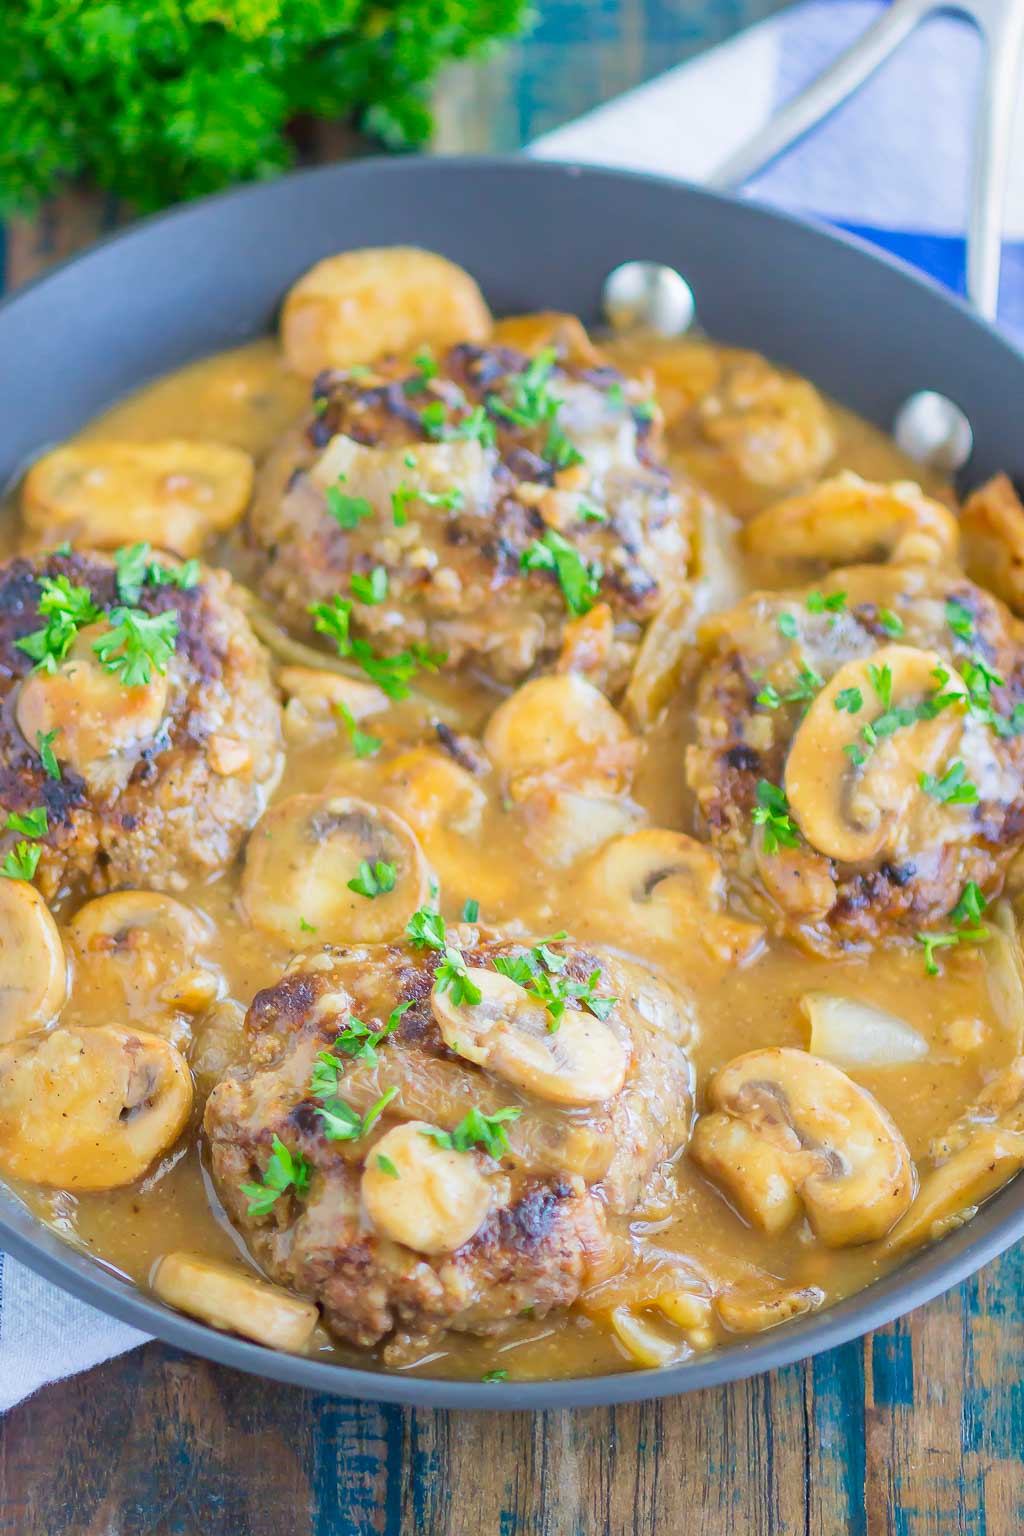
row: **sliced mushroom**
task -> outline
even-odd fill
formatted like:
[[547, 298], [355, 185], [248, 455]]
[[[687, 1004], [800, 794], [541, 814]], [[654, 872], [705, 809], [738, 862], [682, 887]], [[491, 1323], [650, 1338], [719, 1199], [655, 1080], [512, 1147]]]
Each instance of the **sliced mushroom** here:
[[908, 482], [885, 484], [871, 483], [852, 473], [848, 472], [820, 483], [810, 491], [776, 503], [751, 519], [744, 529], [744, 544], [753, 555], [775, 562], [808, 561], [831, 565], [848, 565], [883, 559], [894, 563], [945, 564], [956, 560], [960, 534], [956, 519], [947, 507], [925, 495], [918, 485]]
[[152, 667], [149, 682], [126, 687], [119, 674], [103, 666], [92, 647], [96, 639], [109, 632], [108, 624], [100, 623], [80, 629], [64, 661], [51, 673], [41, 669], [28, 674], [18, 689], [15, 711], [18, 726], [26, 741], [34, 748], [39, 736], [56, 732], [55, 750], [60, 762], [68, 764], [91, 784], [107, 786], [125, 779], [139, 750], [156, 737], [167, 709], [168, 676]]
[[31, 884], [22, 880], [0, 879], [0, 1043], [5, 1043], [44, 1027], [55, 1019], [66, 999], [67, 965], [58, 928], [43, 898]]
[[208, 441], [169, 440], [146, 443], [90, 441], [62, 447], [39, 459], [26, 476], [22, 496], [22, 517], [35, 545], [55, 544], [65, 539], [100, 549], [111, 549], [144, 540], [184, 558], [196, 555], [208, 539], [238, 522], [248, 503], [253, 485], [253, 460], [239, 449]]
[[[901, 821], [920, 792], [919, 779], [922, 772], [933, 773], [945, 763], [963, 731], [962, 710], [946, 707], [932, 719], [919, 719], [881, 740], [862, 766], [856, 766], [844, 749], [861, 741], [863, 730], [891, 708], [916, 705], [935, 692], [966, 694], [966, 685], [937, 652], [901, 645], [886, 645], [869, 657], [846, 662], [812, 701], [794, 737], [786, 763], [784, 785], [791, 812], [808, 844], [827, 856], [848, 863], [867, 862], [896, 841]], [[883, 704], [874, 687], [869, 667], [888, 668], [891, 679], [891, 703]], [[862, 707], [852, 714], [836, 705], [841, 692], [855, 689], [861, 694]]]
[[969, 577], [980, 586], [996, 594], [1019, 616], [1024, 615], [1024, 508], [1009, 476], [999, 474], [984, 484], [966, 500], [961, 515], [964, 567]]
[[481, 992], [481, 1002], [455, 1004], [450, 991], [435, 985], [431, 994], [431, 1008], [446, 1044], [464, 1059], [473, 1062], [532, 1095], [562, 1105], [582, 1105], [606, 1101], [619, 1093], [625, 1082], [629, 1059], [624, 1048], [610, 1026], [582, 1010], [567, 1008], [554, 1032], [543, 1003], [520, 985], [496, 971], [470, 966], [466, 974]]
[[362, 1200], [367, 1216], [378, 1234], [427, 1255], [455, 1252], [472, 1238], [483, 1224], [491, 1207], [492, 1192], [477, 1155], [442, 1147], [431, 1137], [435, 1127], [417, 1119], [392, 1128], [375, 1143], [368, 1156], [361, 1180]]
[[191, 1253], [175, 1251], [159, 1259], [151, 1278], [152, 1289], [160, 1300], [221, 1330], [236, 1333], [268, 1347], [294, 1353], [303, 1352], [320, 1317], [316, 1305], [230, 1265], [215, 1262]]
[[752, 353], [733, 353], [727, 361], [725, 372], [715, 387], [699, 402], [698, 417], [703, 437], [727, 453], [744, 479], [756, 486], [784, 487], [818, 474], [835, 453], [835, 437], [827, 405], [815, 388], [803, 379], [782, 375], [763, 358]]
[[16, 1042], [0, 1052], [0, 1169], [10, 1177], [74, 1191], [113, 1189], [136, 1181], [177, 1139], [188, 1120], [194, 1091], [187, 1065], [177, 1049], [159, 1036], [110, 1024], [94, 1028], [61, 1027], [44, 1036]]
[[[313, 928], [318, 943], [376, 943], [399, 937], [412, 913], [425, 903], [430, 876], [422, 850], [412, 830], [395, 813], [356, 798], [326, 795], [295, 795], [279, 802], [260, 821], [249, 837], [241, 886], [242, 905], [251, 922], [285, 942], [306, 944], [305, 935]], [[349, 888], [363, 864], [393, 866], [394, 885], [369, 897]]]
[[746, 1220], [771, 1236], [786, 1230], [800, 1214], [801, 1204], [791, 1176], [789, 1156], [741, 1120], [724, 1113], [706, 1113], [699, 1118], [693, 1130], [689, 1154], [713, 1180], [725, 1188], [733, 1205]]
[[95, 899], [82, 906], [66, 930], [74, 962], [72, 1000], [77, 1012], [95, 1021], [128, 1016], [165, 1033], [179, 1015], [195, 1015], [211, 1005], [219, 993], [222, 981], [215, 967], [203, 956], [212, 939], [211, 925], [194, 909], [162, 893], [124, 890]]
[[487, 724], [483, 743], [489, 758], [504, 778], [513, 797], [522, 798], [543, 780], [588, 794], [617, 794], [629, 788], [639, 746], [623, 719], [600, 691], [575, 673], [540, 676], [524, 684], [498, 707]]
[[726, 884], [716, 856], [709, 848], [682, 833], [659, 829], [643, 829], [612, 840], [599, 851], [584, 870], [581, 885], [581, 906], [590, 922], [597, 922], [602, 928], [671, 943], [683, 937], [698, 939], [714, 957], [728, 961], [746, 960], [763, 941], [763, 928], [723, 911]]
[[[816, 1235], [830, 1247], [857, 1244], [882, 1238], [907, 1210], [914, 1195], [914, 1170], [906, 1144], [891, 1118], [870, 1094], [833, 1065], [801, 1051], [780, 1047], [750, 1052], [735, 1059], [712, 1078], [707, 1094], [711, 1109], [742, 1125], [770, 1149], [754, 1171], [754, 1180], [767, 1187], [765, 1173], [770, 1170], [800, 1198]], [[710, 1159], [706, 1166], [752, 1219], [760, 1223], [760, 1207], [753, 1195], [744, 1154], [754, 1145], [745, 1135], [737, 1140], [739, 1156]], [[707, 1132], [693, 1139], [692, 1154], [700, 1164], [709, 1142]], [[772, 1208], [784, 1212], [789, 1198], [782, 1187]]]
[[987, 1087], [981, 1095], [928, 1150], [932, 1167], [922, 1175], [920, 1190], [908, 1214], [889, 1235], [887, 1246], [896, 1250], [935, 1240], [960, 1224], [1024, 1166], [1024, 1057], [1018, 1057]]
[[646, 629], [622, 703], [625, 716], [638, 729], [647, 729], [653, 724], [680, 684], [688, 661], [695, 667], [700, 661], [695, 642], [697, 611], [693, 588], [685, 586], [669, 593], [665, 601]]
[[324, 368], [342, 368], [368, 363], [388, 353], [407, 353], [423, 343], [442, 349], [461, 341], [482, 342], [488, 337], [493, 322], [476, 282], [464, 270], [438, 254], [409, 246], [351, 250], [319, 261], [294, 284], [285, 299], [280, 324], [282, 345], [288, 366], [311, 379]]
[[820, 1307], [825, 1299], [825, 1292], [817, 1287], [789, 1287], [780, 1285], [759, 1291], [730, 1290], [716, 1298], [715, 1308], [721, 1321], [731, 1332], [750, 1333], [764, 1331]]
[[502, 318], [495, 322], [491, 339], [494, 346], [511, 348], [530, 355], [547, 348], [554, 348], [558, 355], [589, 368], [599, 366], [603, 357], [594, 345], [581, 322], [575, 315], [556, 311], [541, 311]]

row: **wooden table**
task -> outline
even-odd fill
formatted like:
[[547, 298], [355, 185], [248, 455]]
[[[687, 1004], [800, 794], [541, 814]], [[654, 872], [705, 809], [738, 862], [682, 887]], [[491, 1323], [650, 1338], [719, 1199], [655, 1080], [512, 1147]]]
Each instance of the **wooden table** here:
[[[1014, 1536], [1024, 1530], [1024, 1400], [1019, 1299], [1024, 1293], [1024, 1256], [1017, 1252], [906, 1320], [815, 1360], [766, 1377], [674, 1401], [583, 1413], [469, 1415], [408, 1411], [303, 1394], [186, 1357], [157, 1343], [40, 1394], [0, 1421], [0, 1534], [15, 1536], [443, 1536], [849, 1536]], [[444, 148], [511, 148], [776, 7], [773, 0], [547, 0], [535, 35], [483, 71], [446, 84], [439, 135]], [[39, 219], [8, 231], [6, 279], [11, 285], [89, 239], [116, 214], [82, 199], [67, 198]]]

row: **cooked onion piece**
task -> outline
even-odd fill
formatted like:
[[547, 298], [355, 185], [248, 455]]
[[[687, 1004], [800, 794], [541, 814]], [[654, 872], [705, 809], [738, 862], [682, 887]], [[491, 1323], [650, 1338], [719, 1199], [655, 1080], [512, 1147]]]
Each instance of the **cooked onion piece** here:
[[650, 728], [680, 683], [688, 662], [697, 663], [699, 655], [695, 648], [697, 609], [694, 590], [687, 585], [670, 594], [645, 631], [622, 703], [625, 716], [638, 729]]
[[35, 547], [67, 540], [99, 549], [111, 549], [144, 540], [182, 557], [195, 556], [209, 538], [234, 526], [244, 511], [252, 491], [253, 464], [249, 454], [223, 444], [203, 441], [169, 440], [146, 443], [89, 441], [62, 447], [40, 458], [25, 477], [22, 498], [22, 519]]
[[269, 1347], [299, 1354], [308, 1344], [319, 1317], [316, 1305], [229, 1265], [212, 1261], [195, 1254], [177, 1251], [160, 1258], [151, 1277], [152, 1289], [160, 1300], [223, 1331], [234, 1332]]
[[[393, 812], [349, 796], [295, 795], [276, 804], [260, 821], [249, 838], [241, 889], [244, 910], [252, 923], [286, 942], [306, 943], [304, 935], [314, 929], [317, 943], [381, 942], [400, 936], [411, 914], [426, 901], [430, 872], [413, 831]], [[362, 866], [369, 866], [369, 874], [361, 877]], [[352, 880], [363, 888], [351, 889]]]
[[690, 1352], [690, 1347], [686, 1341], [668, 1336], [651, 1322], [625, 1305], [612, 1309], [608, 1316], [613, 1332], [628, 1355], [639, 1365], [651, 1369], [664, 1367], [684, 1359]]
[[976, 1208], [1024, 1167], [1024, 1057], [1018, 1057], [988, 1086], [979, 1097], [928, 1150], [932, 1167], [922, 1174], [920, 1190], [908, 1214], [890, 1234], [886, 1245], [892, 1249], [900, 1249], [935, 1240], [973, 1215]]
[[277, 681], [288, 699], [282, 717], [287, 738], [294, 743], [305, 743], [334, 734], [339, 730], [346, 715], [357, 722], [382, 712], [389, 706], [386, 695], [376, 686], [318, 667], [288, 665], [278, 668]]
[[79, 1010], [97, 1019], [128, 1017], [157, 1028], [158, 1021], [165, 1026], [176, 1016], [198, 1014], [216, 999], [221, 985], [217, 970], [204, 955], [213, 937], [210, 924], [196, 910], [162, 893], [125, 890], [86, 902], [68, 926], [67, 937], [74, 959], [73, 1002]]
[[744, 479], [756, 486], [785, 488], [820, 472], [832, 457], [836, 444], [828, 409], [818, 391], [807, 381], [781, 374], [763, 358], [753, 353], [729, 353], [723, 374], [699, 403], [697, 415], [704, 438], [725, 452]]
[[215, 1003], [193, 1026], [188, 1053], [188, 1060], [200, 1094], [205, 1098], [229, 1070], [243, 1063], [247, 1053], [244, 1026], [246, 1008], [232, 998], [224, 998]]
[[989, 995], [1004, 1033], [1013, 1043], [1014, 1050], [1019, 1053], [1024, 1047], [1024, 960], [1019, 929], [1013, 909], [1008, 901], [1000, 900], [986, 910], [986, 921], [989, 937], [985, 946], [986, 978]]
[[188, 1067], [176, 1048], [158, 1036], [112, 1024], [94, 1028], [59, 1028], [43, 1037], [17, 1042], [0, 1053], [0, 1169], [9, 1176], [72, 1191], [112, 1189], [136, 1181], [177, 1140], [189, 1117], [193, 1093]]
[[556, 780], [559, 786], [594, 794], [623, 792], [629, 785], [639, 746], [625, 722], [601, 692], [575, 673], [541, 676], [520, 686], [491, 716], [484, 735], [484, 749], [516, 798], [522, 798], [543, 779]]
[[323, 369], [369, 363], [387, 353], [404, 353], [426, 343], [439, 349], [461, 341], [482, 342], [491, 333], [491, 315], [475, 281], [460, 267], [435, 253], [408, 246], [353, 250], [319, 261], [296, 282], [285, 299], [280, 322], [282, 344], [288, 366], [311, 379]]
[[964, 566], [971, 579], [1001, 598], [1017, 616], [1024, 614], [1024, 508], [1009, 477], [1000, 473], [983, 485], [968, 498], [963, 507], [960, 523], [964, 548]]
[[[907, 1209], [914, 1195], [914, 1170], [906, 1144], [892, 1120], [872, 1096], [830, 1063], [790, 1048], [770, 1048], [741, 1055], [712, 1078], [707, 1094], [712, 1112], [697, 1121], [691, 1155], [741, 1203], [750, 1219], [770, 1230], [781, 1231], [785, 1210], [793, 1211], [792, 1195], [799, 1196], [815, 1234], [830, 1247], [861, 1243], [883, 1237]], [[755, 1138], [765, 1143], [764, 1165], [756, 1170], [756, 1179], [769, 1198], [762, 1214], [748, 1170], [747, 1159]], [[775, 1190], [776, 1181], [790, 1188]]]
[[[858, 741], [868, 720], [868, 709], [852, 715], [836, 705], [842, 691], [856, 688], [867, 702], [876, 697], [869, 666], [889, 669], [892, 697], [885, 710], [918, 703], [936, 690], [936, 672], [946, 677], [943, 691], [966, 695], [966, 686], [937, 653], [902, 645], [886, 645], [869, 658], [847, 662], [813, 698], [791, 744], [785, 770], [785, 790], [793, 816], [811, 847], [831, 858], [852, 864], [873, 859], [884, 848], [898, 846], [902, 822], [912, 805], [921, 802], [920, 774], [940, 772], [965, 729], [961, 709], [949, 707], [931, 719], [919, 719], [881, 741], [862, 768], [854, 765], [844, 749]], [[963, 815], [964, 807], [941, 807], [943, 816]], [[885, 712], [879, 700], [875, 715]]]
[[886, 485], [869, 482], [847, 471], [807, 492], [776, 503], [750, 520], [744, 528], [744, 545], [754, 555], [777, 562], [813, 562], [825, 565], [846, 565], [887, 559], [895, 563], [945, 564], [955, 561], [959, 543], [958, 521], [947, 507], [925, 495], [915, 483], [902, 482]]
[[716, 1298], [715, 1309], [721, 1321], [730, 1331], [740, 1333], [755, 1333], [774, 1327], [819, 1307], [825, 1299], [825, 1293], [819, 1287], [790, 1287], [780, 1285], [750, 1292], [740, 1289], [726, 1291]]
[[901, 1066], [925, 1058], [931, 1050], [927, 1040], [903, 1020], [884, 1010], [856, 999], [815, 991], [802, 995], [800, 1005], [811, 1025], [810, 1051], [814, 1055], [848, 1068]]
[[444, 1147], [431, 1138], [435, 1127], [417, 1119], [392, 1128], [371, 1148], [361, 1180], [361, 1195], [366, 1214], [377, 1232], [422, 1254], [452, 1253], [475, 1236], [491, 1208], [492, 1190], [477, 1155]]
[[561, 1105], [582, 1105], [605, 1101], [621, 1091], [629, 1064], [625, 1050], [610, 1026], [580, 1009], [567, 1008], [554, 1031], [544, 1004], [515, 982], [500, 973], [480, 967], [468, 967], [466, 975], [482, 994], [479, 1003], [453, 1003], [451, 991], [435, 985], [431, 994], [431, 1008], [446, 1043], [453, 1051], [536, 1097]]
[[111, 630], [107, 623], [97, 623], [79, 630], [66, 657], [53, 672], [38, 669], [27, 676], [18, 688], [15, 710], [17, 724], [27, 743], [34, 746], [39, 736], [59, 732], [60, 758], [88, 781], [102, 787], [131, 771], [138, 750], [156, 737], [167, 709], [169, 685], [167, 675], [150, 666], [149, 681], [126, 687], [119, 674], [103, 666], [92, 645]]
[[67, 979], [67, 965], [63, 946], [57, 926], [43, 898], [31, 884], [23, 880], [0, 879], [0, 1043], [6, 1043], [48, 1025], [56, 1018], [65, 1000]]

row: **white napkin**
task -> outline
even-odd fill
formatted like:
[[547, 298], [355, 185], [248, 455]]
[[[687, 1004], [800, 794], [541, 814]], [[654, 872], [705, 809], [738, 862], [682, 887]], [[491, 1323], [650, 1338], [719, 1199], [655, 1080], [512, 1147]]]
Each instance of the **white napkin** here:
[[[962, 285], [964, 215], [973, 105], [981, 52], [968, 25], [945, 18], [928, 23], [848, 106], [754, 184], [756, 195], [795, 209], [814, 212], [866, 234], [956, 286]], [[875, 0], [810, 0], [536, 142], [531, 152], [551, 158], [598, 162], [701, 179], [733, 148], [764, 122], [781, 101], [811, 78], [879, 12]], [[0, 1253], [0, 1412], [41, 1387], [137, 1346], [145, 1335], [71, 1298]], [[1024, 329], [1024, 248], [1011, 243], [1005, 253], [1001, 319]], [[1017, 169], [1010, 195], [1007, 227], [1014, 242], [1024, 237], [1024, 141], [1011, 160]]]

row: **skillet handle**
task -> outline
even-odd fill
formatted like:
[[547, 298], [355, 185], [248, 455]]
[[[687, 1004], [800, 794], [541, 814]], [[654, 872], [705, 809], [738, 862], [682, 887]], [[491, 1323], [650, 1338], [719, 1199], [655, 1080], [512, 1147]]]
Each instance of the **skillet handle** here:
[[[1017, 91], [1024, 59], [1024, 0], [962, 0], [956, 10], [973, 21], [986, 39], [986, 70], [978, 108], [971, 179], [971, 198], [966, 240], [966, 280], [968, 299], [981, 315], [993, 322], [997, 318], [1003, 213]], [[941, 0], [893, 0], [887, 11], [816, 79], [782, 108], [756, 135], [732, 153], [709, 178], [709, 185], [725, 190], [736, 189], [799, 141], [861, 87], [928, 14], [946, 8]]]

